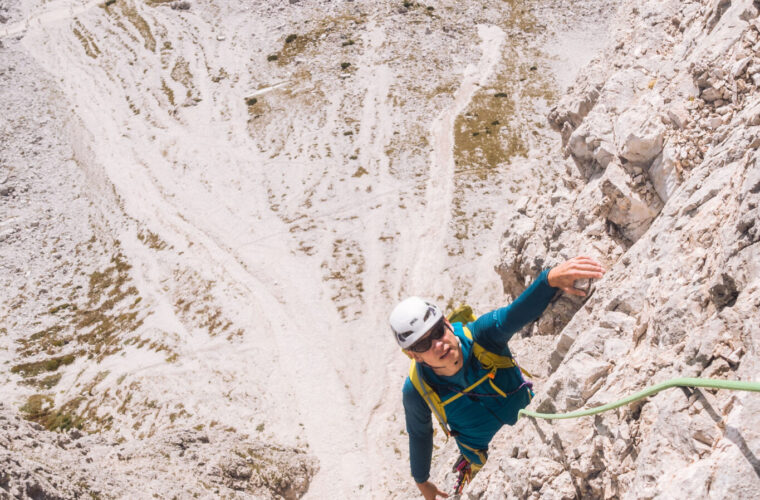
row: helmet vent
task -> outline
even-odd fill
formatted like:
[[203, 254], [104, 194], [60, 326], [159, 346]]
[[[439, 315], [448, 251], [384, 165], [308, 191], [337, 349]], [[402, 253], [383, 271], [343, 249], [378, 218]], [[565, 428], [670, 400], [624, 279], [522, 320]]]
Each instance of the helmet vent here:
[[428, 307], [423, 320], [426, 323], [431, 314], [435, 314], [435, 309], [428, 303], [426, 303]]
[[397, 333], [398, 340], [402, 342], [406, 340], [410, 335], [414, 333], [413, 331], [405, 331], [407, 332]]

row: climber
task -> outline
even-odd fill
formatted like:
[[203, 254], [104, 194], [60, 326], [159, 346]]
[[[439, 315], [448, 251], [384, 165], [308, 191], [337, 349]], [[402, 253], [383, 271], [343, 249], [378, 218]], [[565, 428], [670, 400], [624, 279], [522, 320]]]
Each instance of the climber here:
[[411, 473], [425, 500], [448, 496], [429, 480], [433, 443], [433, 431], [431, 413], [435, 414], [445, 433], [455, 438], [461, 454], [454, 467], [460, 478], [454, 493], [459, 493], [464, 484], [485, 464], [489, 442], [503, 425], [512, 425], [516, 422], [519, 410], [527, 406], [532, 396], [531, 384], [523, 379], [520, 368], [515, 364], [507, 343], [513, 334], [539, 317], [558, 290], [574, 295], [585, 296], [584, 292], [573, 287], [576, 279], [600, 279], [605, 271], [594, 259], [581, 256], [569, 260], [543, 273], [510, 305], [493, 311], [473, 321], [450, 322], [436, 306], [416, 297], [407, 298], [395, 307], [389, 319], [395, 339], [412, 361], [410, 371], [402, 390], [410, 453]]

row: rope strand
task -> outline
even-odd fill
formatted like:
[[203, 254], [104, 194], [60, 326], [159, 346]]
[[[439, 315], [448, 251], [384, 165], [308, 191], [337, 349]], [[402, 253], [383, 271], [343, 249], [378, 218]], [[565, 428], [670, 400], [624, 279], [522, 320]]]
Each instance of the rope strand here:
[[550, 420], [576, 418], [598, 414], [607, 411], [623, 406], [655, 394], [665, 389], [676, 387], [695, 387], [760, 392], [760, 382], [740, 381], [699, 378], [676, 378], [671, 379], [619, 400], [598, 407], [561, 414], [538, 413], [529, 410], [521, 409], [518, 414], [518, 418], [525, 416]]

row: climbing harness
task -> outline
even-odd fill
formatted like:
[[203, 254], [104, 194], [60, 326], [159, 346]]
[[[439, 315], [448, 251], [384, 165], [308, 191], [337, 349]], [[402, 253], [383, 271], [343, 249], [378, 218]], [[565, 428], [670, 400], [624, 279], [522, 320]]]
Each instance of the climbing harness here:
[[473, 479], [475, 475], [482, 467], [482, 465], [473, 464], [461, 453], [452, 468], [452, 472], [457, 473], [457, 479], [454, 488], [453, 494], [457, 495], [461, 493], [465, 485], [469, 483]]
[[700, 378], [674, 378], [653, 386], [617, 401], [593, 408], [561, 414], [538, 413], [529, 410], [521, 409], [518, 414], [518, 418], [524, 416], [551, 420], [556, 419], [566, 419], [594, 415], [620, 407], [655, 394], [665, 389], [676, 387], [696, 387], [719, 389], [760, 392], [760, 382], [740, 381]]

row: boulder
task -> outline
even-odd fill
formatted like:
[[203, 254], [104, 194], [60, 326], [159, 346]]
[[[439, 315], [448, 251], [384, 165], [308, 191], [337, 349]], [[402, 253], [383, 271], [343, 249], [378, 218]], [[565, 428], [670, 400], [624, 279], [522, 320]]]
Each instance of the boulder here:
[[690, 121], [690, 116], [689, 112], [684, 103], [678, 102], [671, 105], [668, 109], [667, 114], [669, 119], [674, 126], [679, 129], [684, 129]]
[[600, 186], [602, 192], [609, 200], [607, 219], [617, 225], [621, 230], [626, 238], [632, 242], [638, 240], [661, 210], [662, 206], [660, 198], [647, 200], [639, 190], [634, 190], [631, 186], [631, 177], [617, 161], [607, 167], [601, 181]]
[[566, 150], [581, 168], [584, 175], [588, 178], [599, 168], [604, 169], [614, 157], [615, 153], [613, 131], [612, 125], [607, 114], [592, 112], [570, 136]]
[[634, 107], [623, 113], [617, 120], [615, 124], [615, 136], [619, 155], [628, 161], [639, 164], [648, 165], [659, 155], [663, 147], [665, 128], [661, 121], [654, 115], [653, 110], [640, 107]]

